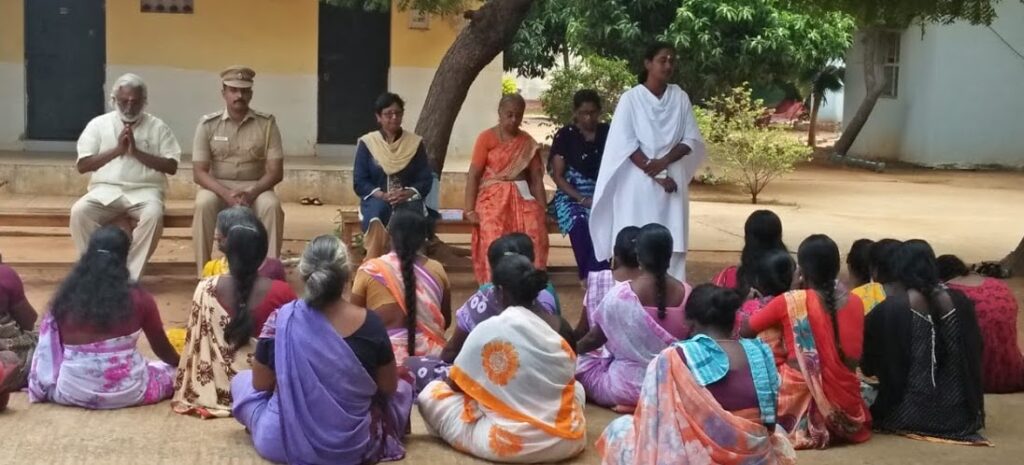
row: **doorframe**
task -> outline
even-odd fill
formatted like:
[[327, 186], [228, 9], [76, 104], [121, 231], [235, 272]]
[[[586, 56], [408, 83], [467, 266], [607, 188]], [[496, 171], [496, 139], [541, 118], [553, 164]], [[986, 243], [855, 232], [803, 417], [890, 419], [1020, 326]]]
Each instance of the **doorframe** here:
[[[22, 0], [22, 43], [24, 99], [23, 112], [23, 130], [21, 138], [24, 151], [33, 152], [64, 152], [77, 153], [77, 137], [73, 140], [41, 139], [34, 139], [29, 137], [29, 115], [31, 102], [29, 88], [30, 83], [29, 70], [29, 15], [30, 3], [35, 0]], [[100, 0], [102, 19], [102, 35], [103, 39], [102, 56], [103, 81], [100, 92], [102, 105], [101, 113], [107, 110], [106, 98], [107, 58], [107, 6], [108, 0]]]
[[[317, 19], [318, 24], [317, 37], [317, 59], [316, 82], [317, 88], [316, 109], [316, 132], [314, 150], [316, 156], [321, 157], [348, 160], [354, 160], [357, 143], [343, 143], [321, 142], [321, 114], [322, 84], [321, 80], [322, 74], [321, 64], [322, 54], [320, 43], [322, 31], [319, 26], [320, 16], [323, 6], [319, 4]], [[385, 79], [384, 92], [391, 91], [391, 78], [392, 58], [391, 54], [392, 28], [394, 19], [392, 9], [396, 5], [390, 5], [386, 13], [388, 26], [385, 35], [388, 52], [386, 58], [387, 70]]]

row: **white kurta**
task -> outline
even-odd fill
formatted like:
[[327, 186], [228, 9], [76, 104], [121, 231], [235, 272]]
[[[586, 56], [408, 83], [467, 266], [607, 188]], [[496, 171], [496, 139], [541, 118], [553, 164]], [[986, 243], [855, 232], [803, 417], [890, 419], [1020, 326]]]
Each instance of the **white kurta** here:
[[[611, 258], [616, 234], [627, 226], [642, 226], [649, 223], [660, 223], [672, 232], [674, 243], [673, 258], [682, 257], [687, 250], [689, 183], [706, 157], [705, 147], [687, 94], [679, 86], [670, 84], [660, 99], [641, 84], [623, 94], [615, 110], [598, 177], [589, 224], [597, 261]], [[690, 153], [667, 168], [667, 174], [678, 184], [678, 190], [670, 194], [628, 159], [639, 148], [648, 158], [657, 159], [665, 156], [679, 143], [685, 144], [692, 149]]]

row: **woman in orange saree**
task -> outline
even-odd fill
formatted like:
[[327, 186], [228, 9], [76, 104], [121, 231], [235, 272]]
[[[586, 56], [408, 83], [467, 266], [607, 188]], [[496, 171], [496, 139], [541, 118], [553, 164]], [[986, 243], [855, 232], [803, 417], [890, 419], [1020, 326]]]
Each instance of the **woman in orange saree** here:
[[812, 235], [802, 243], [798, 251], [798, 274], [802, 289], [791, 291], [777, 297], [749, 318], [741, 331], [742, 336], [751, 337], [765, 330], [781, 327], [786, 350], [786, 360], [776, 359], [780, 378], [778, 424], [787, 430], [795, 449], [824, 449], [838, 442], [860, 443], [871, 438], [871, 416], [861, 395], [861, 386], [856, 370], [862, 351], [864, 332], [864, 317], [863, 304], [857, 296], [838, 293], [836, 281], [840, 265], [838, 246], [825, 235]]
[[493, 241], [508, 233], [521, 232], [531, 237], [535, 247], [535, 267], [545, 270], [548, 256], [548, 241], [546, 219], [546, 201], [543, 181], [544, 169], [538, 151], [538, 145], [530, 135], [520, 130], [526, 103], [519, 94], [503, 96], [498, 107], [499, 125], [484, 131], [478, 136], [467, 178], [465, 204], [465, 219], [478, 225], [472, 235], [472, 256], [476, 280], [481, 284], [489, 281], [490, 271], [486, 252]]

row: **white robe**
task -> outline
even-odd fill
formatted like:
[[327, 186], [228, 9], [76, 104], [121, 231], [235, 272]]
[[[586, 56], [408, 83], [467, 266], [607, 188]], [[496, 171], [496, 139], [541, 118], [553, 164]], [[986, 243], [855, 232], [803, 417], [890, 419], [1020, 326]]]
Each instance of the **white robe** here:
[[[611, 259], [616, 234], [627, 226], [642, 226], [649, 223], [658, 223], [668, 228], [673, 236], [673, 262], [683, 259], [687, 250], [689, 183], [706, 157], [704, 144], [688, 96], [678, 85], [670, 84], [660, 99], [654, 95], [643, 85], [638, 85], [623, 94], [614, 113], [602, 160], [593, 201], [589, 225], [597, 261]], [[648, 158], [655, 159], [666, 156], [680, 142], [692, 148], [690, 153], [667, 168], [667, 174], [678, 184], [678, 190], [670, 194], [628, 159], [639, 148]], [[685, 274], [682, 263], [673, 263], [673, 275]]]

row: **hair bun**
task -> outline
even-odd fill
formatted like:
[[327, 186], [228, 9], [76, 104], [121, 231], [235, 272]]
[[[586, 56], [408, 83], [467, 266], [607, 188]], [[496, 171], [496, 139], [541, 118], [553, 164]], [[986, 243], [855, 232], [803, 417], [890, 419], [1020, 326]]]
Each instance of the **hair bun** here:
[[530, 270], [524, 277], [525, 288], [531, 292], [539, 294], [542, 291], [547, 288], [549, 278], [546, 272], [542, 270]]
[[743, 300], [744, 300], [736, 290], [727, 288], [717, 295], [715, 304], [720, 309], [728, 311], [737, 311], [743, 304]]

